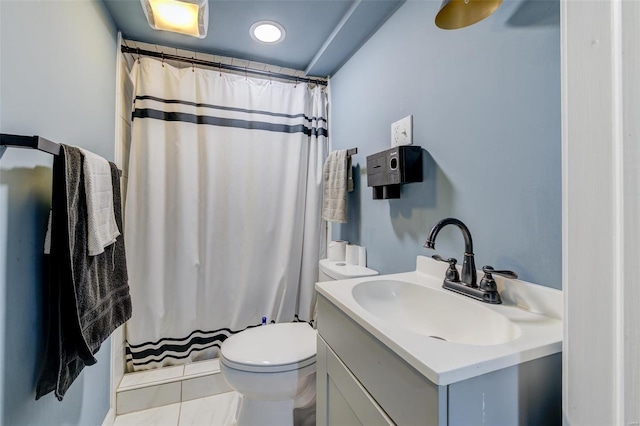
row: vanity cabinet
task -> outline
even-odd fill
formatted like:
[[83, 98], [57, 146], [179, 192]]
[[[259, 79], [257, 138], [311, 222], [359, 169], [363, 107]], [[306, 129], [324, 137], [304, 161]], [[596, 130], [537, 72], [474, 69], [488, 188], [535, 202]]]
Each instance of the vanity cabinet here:
[[531, 425], [546, 425], [561, 424], [561, 352], [521, 364], [446, 385], [436, 385], [323, 296], [319, 294], [318, 307], [317, 397], [317, 426], [367, 425], [458, 425], [481, 424], [508, 425], [524, 424]]

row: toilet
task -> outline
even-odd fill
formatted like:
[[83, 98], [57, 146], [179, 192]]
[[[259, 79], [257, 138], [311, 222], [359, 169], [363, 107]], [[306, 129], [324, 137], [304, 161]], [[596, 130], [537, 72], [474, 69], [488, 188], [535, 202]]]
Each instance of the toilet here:
[[[230, 387], [242, 396], [236, 419], [238, 426], [255, 425], [302, 426], [315, 425], [315, 397], [316, 345], [317, 333], [308, 323], [304, 322], [271, 324], [248, 329], [227, 338], [221, 346], [220, 355], [220, 371]], [[319, 281], [335, 280], [377, 275], [376, 271], [362, 266], [346, 265], [344, 261], [336, 262], [323, 259], [319, 265]]]

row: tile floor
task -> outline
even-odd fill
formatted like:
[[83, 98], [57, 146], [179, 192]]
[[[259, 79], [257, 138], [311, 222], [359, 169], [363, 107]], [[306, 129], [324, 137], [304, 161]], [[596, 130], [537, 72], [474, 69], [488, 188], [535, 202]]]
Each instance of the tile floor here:
[[125, 374], [118, 387], [116, 397], [116, 411], [118, 415], [122, 415], [149, 409], [204, 398], [232, 391], [220, 373], [219, 360], [215, 359], [185, 365], [168, 367], [146, 371]]
[[239, 402], [239, 395], [235, 392], [228, 392], [217, 395], [166, 405], [159, 407], [130, 413], [117, 416], [113, 426], [133, 426], [138, 425], [143, 426], [233, 426], [236, 413]]

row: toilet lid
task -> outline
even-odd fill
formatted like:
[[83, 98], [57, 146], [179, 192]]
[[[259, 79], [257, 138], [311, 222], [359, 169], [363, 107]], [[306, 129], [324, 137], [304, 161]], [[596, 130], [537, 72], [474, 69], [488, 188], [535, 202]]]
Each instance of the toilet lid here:
[[222, 345], [221, 350], [222, 362], [232, 368], [248, 371], [284, 371], [303, 367], [315, 363], [317, 333], [309, 324], [302, 322], [297, 323], [284, 323], [261, 326], [245, 330], [226, 339]]

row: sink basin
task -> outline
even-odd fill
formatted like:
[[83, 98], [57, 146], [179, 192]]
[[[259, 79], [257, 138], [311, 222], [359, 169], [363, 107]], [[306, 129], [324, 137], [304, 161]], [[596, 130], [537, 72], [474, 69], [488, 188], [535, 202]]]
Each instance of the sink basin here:
[[353, 287], [352, 294], [356, 302], [369, 313], [393, 325], [421, 335], [460, 344], [484, 346], [502, 344], [517, 339], [521, 333], [520, 327], [502, 315], [482, 305], [482, 303], [456, 294], [449, 294], [439, 290], [407, 282], [394, 280], [377, 280], [359, 283]]

